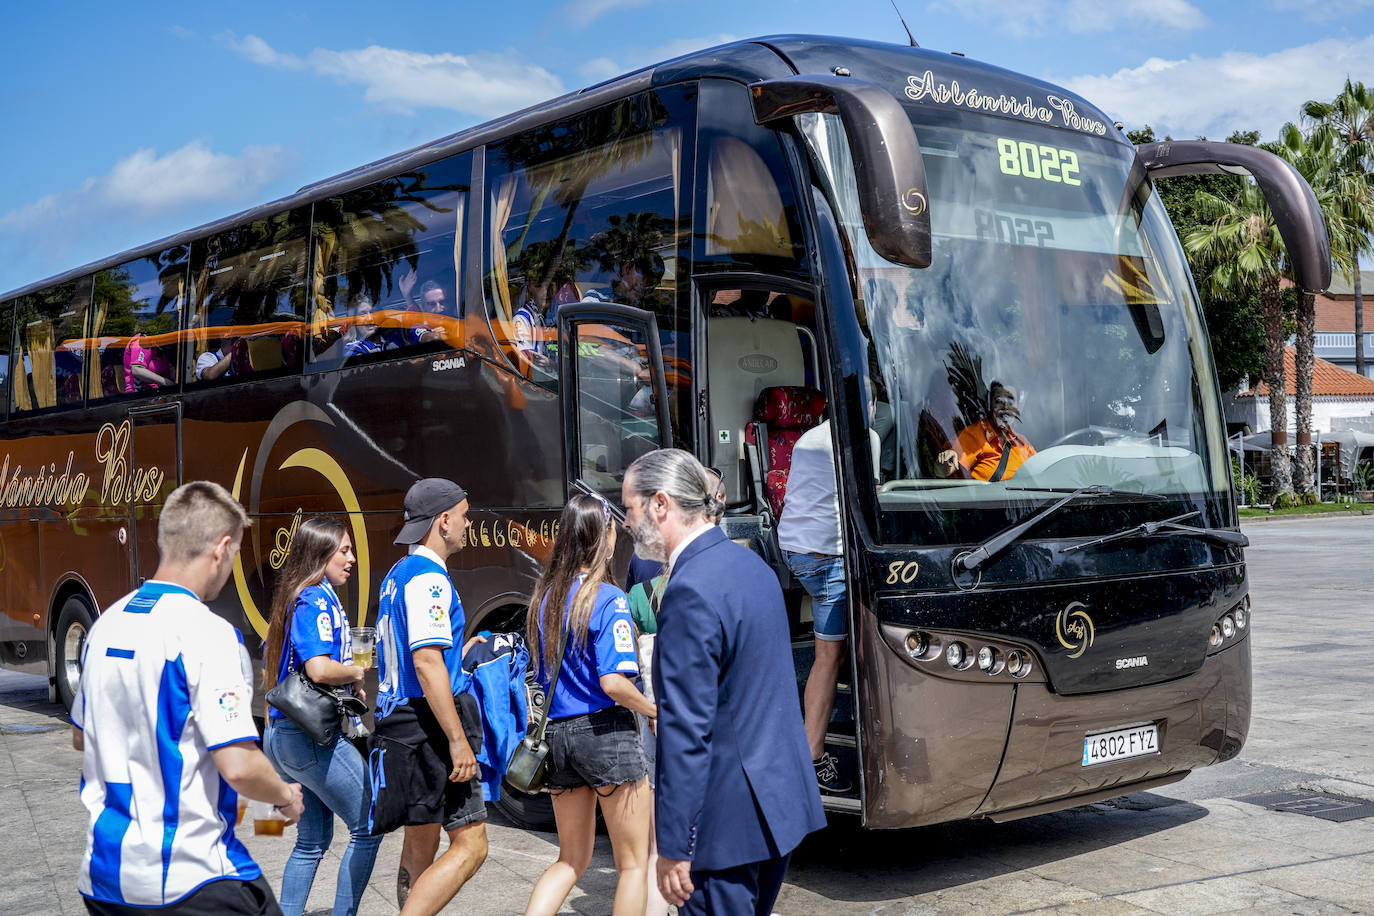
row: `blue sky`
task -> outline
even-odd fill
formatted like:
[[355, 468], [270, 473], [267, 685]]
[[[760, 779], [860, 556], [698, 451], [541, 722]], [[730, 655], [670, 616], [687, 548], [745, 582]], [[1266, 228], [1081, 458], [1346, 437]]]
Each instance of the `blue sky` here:
[[[91, 3], [13, 4], [0, 37], [0, 121], [6, 128], [0, 153], [0, 291], [13, 288], [276, 197], [349, 168], [644, 64], [726, 41], [788, 31], [906, 42], [889, 0], [732, 0], [564, 0], [560, 2], [314, 3], [240, 1], [234, 4]], [[1162, 136], [1223, 138], [1235, 128], [1257, 128], [1270, 139], [1305, 99], [1333, 97], [1347, 76], [1374, 82], [1374, 0], [1211, 2], [1184, 0], [897, 0], [918, 41], [926, 48], [956, 51], [1074, 88], [1130, 127], [1152, 124]]]

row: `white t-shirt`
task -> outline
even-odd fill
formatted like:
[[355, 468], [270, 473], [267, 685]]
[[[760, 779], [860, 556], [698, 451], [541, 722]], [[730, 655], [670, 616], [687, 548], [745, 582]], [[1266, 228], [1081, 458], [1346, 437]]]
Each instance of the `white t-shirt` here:
[[221, 777], [210, 752], [217, 748], [258, 738], [252, 715], [252, 670], [238, 630], [206, 607], [192, 592], [178, 585], [151, 580], [113, 605], [93, 624], [84, 650], [83, 671], [70, 718], [84, 734], [81, 798], [91, 817], [78, 887], [83, 896], [131, 906], [166, 906], [177, 902], [209, 881], [228, 878], [251, 880], [261, 875], [258, 867], [234, 835], [238, 793]]
[[[205, 370], [213, 367], [219, 363], [225, 356], [219, 349], [214, 349], [201, 354], [197, 357], [195, 368], [195, 380], [202, 380], [202, 374]], [[225, 375], [233, 374], [232, 364], [227, 370]]]
[[[783, 511], [778, 524], [778, 539], [780, 548], [789, 552], [816, 553], [837, 556], [843, 554], [843, 537], [837, 492], [837, 480], [829, 419], [801, 435], [794, 446]], [[876, 432], [869, 429], [873, 454], [873, 466], [876, 472], [879, 462], [880, 440]]]

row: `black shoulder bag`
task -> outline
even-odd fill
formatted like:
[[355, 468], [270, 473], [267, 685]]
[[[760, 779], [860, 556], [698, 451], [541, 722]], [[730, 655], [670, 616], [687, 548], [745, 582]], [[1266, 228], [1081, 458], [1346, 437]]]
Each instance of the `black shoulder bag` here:
[[298, 726], [315, 742], [323, 746], [332, 745], [340, 729], [344, 716], [363, 716], [367, 710], [366, 704], [344, 688], [334, 688], [316, 683], [306, 673], [302, 665], [276, 684], [264, 697], [265, 702], [277, 709]]
[[559, 650], [554, 673], [545, 697], [545, 703], [537, 725], [531, 722], [526, 735], [517, 746], [507, 766], [505, 780], [512, 788], [525, 793], [536, 793], [542, 788], [547, 777], [549, 748], [544, 736], [563, 659], [567, 635], [565, 631]]

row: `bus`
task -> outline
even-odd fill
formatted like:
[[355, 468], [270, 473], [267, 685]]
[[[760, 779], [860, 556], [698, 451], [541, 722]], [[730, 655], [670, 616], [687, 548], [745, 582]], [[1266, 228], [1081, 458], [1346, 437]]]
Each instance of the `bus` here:
[[[228, 586], [213, 605], [260, 652], [271, 589], [301, 518], [324, 512], [348, 521], [359, 563], [343, 599], [363, 625], [375, 619], [379, 581], [395, 558], [403, 492], [420, 476], [450, 476], [471, 494], [467, 547], [449, 562], [472, 630], [516, 630], [570, 493], [598, 492], [618, 506], [626, 466], [649, 449], [678, 446], [719, 470], [729, 499], [722, 526], [776, 569], [788, 600], [800, 681], [809, 667], [810, 605], [777, 548], [791, 446], [805, 429], [831, 420], [848, 587], [849, 654], [827, 740], [855, 788], [825, 802], [875, 828], [1028, 816], [1162, 785], [1240, 753], [1251, 707], [1250, 603], [1219, 395], [1194, 282], [1152, 181], [1196, 171], [1249, 175], [1267, 194], [1299, 285], [1322, 290], [1331, 276], [1325, 229], [1312, 192], [1288, 165], [1258, 149], [1197, 141], [1133, 146], [1105, 113], [1071, 92], [955, 54], [832, 37], [780, 36], [733, 43], [649, 67], [304, 187], [293, 195], [0, 296], [4, 406], [0, 468], [0, 661], [48, 677], [54, 698], [68, 704], [79, 682], [83, 636], [99, 612], [155, 570], [158, 506], [181, 481], [214, 479], [242, 501], [253, 520]], [[1019, 444], [1016, 461], [987, 462], [978, 452], [1000, 435]], [[541, 800], [507, 794], [513, 817], [536, 817]]]

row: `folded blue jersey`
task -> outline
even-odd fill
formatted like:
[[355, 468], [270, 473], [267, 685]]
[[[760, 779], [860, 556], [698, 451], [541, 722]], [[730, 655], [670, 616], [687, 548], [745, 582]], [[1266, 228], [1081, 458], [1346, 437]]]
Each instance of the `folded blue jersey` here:
[[529, 656], [523, 637], [517, 633], [491, 633], [484, 631], [480, 635], [488, 637], [487, 642], [474, 644], [463, 660], [463, 669], [473, 676], [471, 690], [481, 709], [483, 739], [481, 751], [476, 755], [485, 801], [499, 800], [501, 782], [510, 759], [527, 728], [527, 693], [526, 680]]

